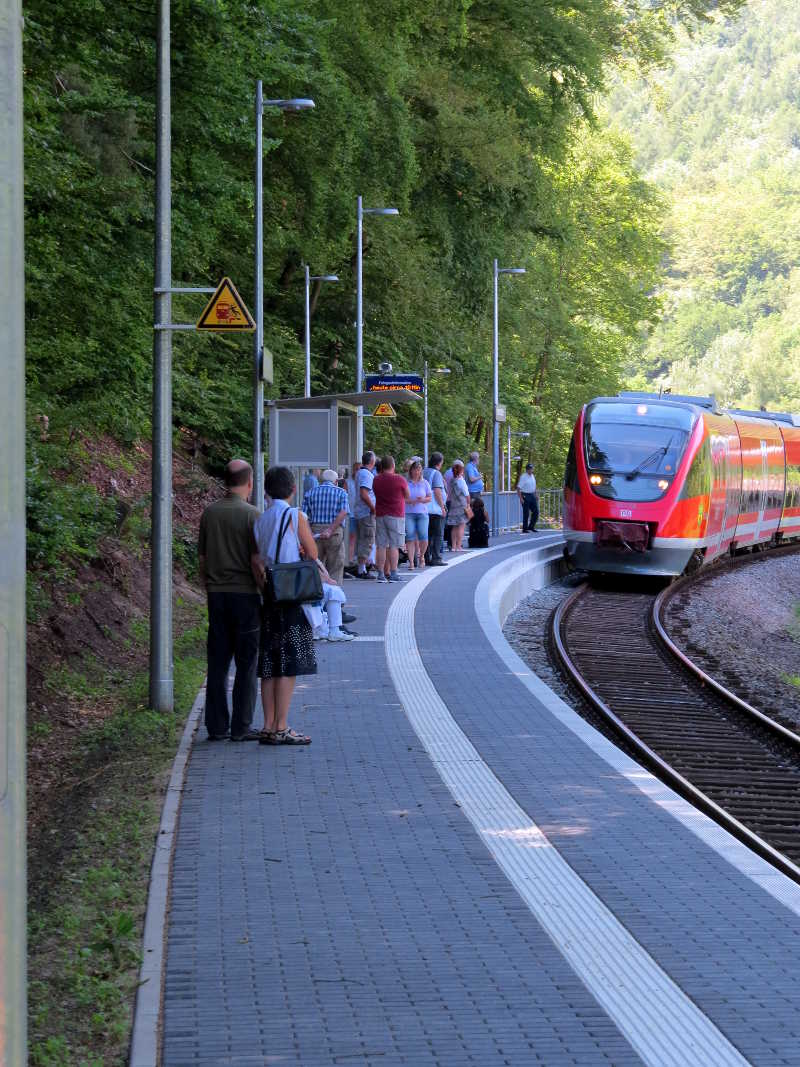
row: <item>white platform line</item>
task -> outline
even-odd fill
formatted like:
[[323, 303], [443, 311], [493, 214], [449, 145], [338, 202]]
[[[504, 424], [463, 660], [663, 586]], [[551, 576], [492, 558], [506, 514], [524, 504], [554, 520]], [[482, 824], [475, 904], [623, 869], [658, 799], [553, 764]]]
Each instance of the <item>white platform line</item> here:
[[[386, 622], [386, 655], [393, 683], [411, 724], [450, 791], [517, 892], [577, 974], [643, 1060], [653, 1067], [684, 1067], [688, 1064], [713, 1064], [717, 1067], [741, 1067], [748, 1062], [661, 968], [574, 871], [494, 775], [448, 711], [426, 671], [416, 643], [414, 628], [415, 606], [427, 586], [439, 573], [422, 574], [393, 600]], [[533, 556], [545, 557], [546, 551], [525, 553], [530, 568]], [[451, 568], [470, 557], [452, 559]]]

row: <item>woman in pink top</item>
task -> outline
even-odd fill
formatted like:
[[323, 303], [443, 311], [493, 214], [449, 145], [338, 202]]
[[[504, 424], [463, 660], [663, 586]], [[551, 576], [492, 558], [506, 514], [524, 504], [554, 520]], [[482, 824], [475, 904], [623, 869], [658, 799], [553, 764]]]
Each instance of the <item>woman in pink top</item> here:
[[431, 485], [422, 476], [422, 464], [416, 459], [410, 463], [408, 475], [409, 500], [405, 509], [405, 525], [406, 551], [408, 555], [408, 569], [412, 572], [415, 568], [415, 560], [418, 555], [420, 571], [425, 567], [424, 557], [428, 541], [428, 512], [427, 505], [432, 497]]

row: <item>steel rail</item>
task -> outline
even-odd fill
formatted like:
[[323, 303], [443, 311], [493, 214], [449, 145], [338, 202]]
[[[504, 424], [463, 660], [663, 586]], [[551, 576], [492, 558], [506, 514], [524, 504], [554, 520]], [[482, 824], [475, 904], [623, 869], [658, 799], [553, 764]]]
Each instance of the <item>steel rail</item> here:
[[[590, 684], [572, 658], [565, 642], [564, 631], [566, 620], [588, 589], [585, 583], [560, 604], [551, 617], [550, 634], [553, 647], [562, 667], [570, 680], [615, 734], [623, 739], [640, 760], [678, 793], [783, 873], [800, 884], [800, 868], [781, 852], [724, 808], [677, 770], [650, 746], [615, 713]], [[800, 743], [800, 738], [768, 719], [783, 741], [788, 733], [792, 743]]]
[[[728, 689], [706, 672], [679, 648], [669, 635], [663, 623], [662, 616], [668, 602], [687, 584], [691, 584], [691, 580], [682, 579], [661, 591], [656, 597], [652, 608], [650, 621], [655, 634], [665, 649], [690, 673], [742, 713], [773, 733], [778, 739], [796, 747], [800, 753], [800, 736]], [[709, 578], [713, 576], [704, 574], [702, 578]]]

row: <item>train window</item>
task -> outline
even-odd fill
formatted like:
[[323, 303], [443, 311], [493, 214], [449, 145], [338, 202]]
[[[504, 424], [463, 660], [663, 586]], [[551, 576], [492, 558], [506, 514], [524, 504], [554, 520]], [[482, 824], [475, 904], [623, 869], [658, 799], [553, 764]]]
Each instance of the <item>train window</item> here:
[[577, 470], [575, 443], [574, 435], [570, 441], [565, 470], [564, 483], [564, 488], [576, 493], [580, 493], [580, 485]]
[[794, 465], [788, 464], [786, 470], [786, 492], [784, 506], [786, 509], [795, 508], [800, 508], [800, 465]]
[[593, 491], [600, 497], [629, 501], [652, 501], [662, 497], [673, 481], [696, 416], [689, 410], [664, 404], [637, 404], [601, 403], [589, 405], [584, 424], [584, 454]]
[[682, 499], [707, 496], [712, 491], [712, 478], [711, 455], [708, 437], [705, 438], [691, 463], [681, 494]]

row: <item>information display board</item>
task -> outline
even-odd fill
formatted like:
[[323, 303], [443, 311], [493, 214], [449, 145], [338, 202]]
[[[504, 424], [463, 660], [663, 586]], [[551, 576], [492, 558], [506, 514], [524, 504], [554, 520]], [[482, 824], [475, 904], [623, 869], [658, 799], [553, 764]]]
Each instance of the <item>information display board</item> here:
[[393, 374], [389, 375], [367, 375], [365, 379], [366, 391], [370, 392], [387, 390], [391, 391], [404, 389], [422, 395], [424, 390], [423, 376], [414, 374]]

